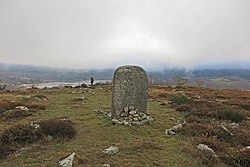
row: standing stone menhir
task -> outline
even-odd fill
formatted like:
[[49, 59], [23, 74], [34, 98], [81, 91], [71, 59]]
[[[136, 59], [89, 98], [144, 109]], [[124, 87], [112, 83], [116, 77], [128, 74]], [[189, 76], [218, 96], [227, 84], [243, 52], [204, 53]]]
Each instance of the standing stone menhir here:
[[141, 113], [146, 115], [147, 109], [148, 87], [148, 78], [146, 73], [144, 69], [138, 66], [134, 66], [131, 65], [127, 66], [122, 66], [117, 68], [114, 74], [113, 80], [112, 103], [112, 116], [113, 118], [120, 117], [122, 113], [130, 112], [131, 114], [138, 115]]

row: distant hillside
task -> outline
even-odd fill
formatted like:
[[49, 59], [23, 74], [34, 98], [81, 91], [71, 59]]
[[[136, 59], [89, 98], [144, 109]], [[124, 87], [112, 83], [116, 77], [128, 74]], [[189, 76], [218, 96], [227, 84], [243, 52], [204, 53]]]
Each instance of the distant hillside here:
[[231, 77], [243, 78], [242, 79], [250, 80], [250, 69], [213, 69], [195, 70], [177, 69], [170, 69], [159, 72], [149, 72], [149, 75], [155, 78], [156, 79], [162, 80], [166, 80], [177, 77], [186, 77], [195, 78], [200, 77], [204, 78], [208, 77], [212, 78]]
[[[5, 80], [7, 75], [7, 78], [13, 78], [17, 79], [24, 78], [27, 80], [36, 80], [41, 81], [39, 80], [48, 81], [79, 81], [89, 79], [91, 76], [98, 80], [111, 80], [113, 76], [114, 69], [93, 70], [73, 69], [54, 68], [48, 67], [39, 66], [25, 65], [12, 65], [0, 64], [0, 79]], [[210, 77], [208, 78], [235, 77], [250, 80], [250, 69], [214, 69], [194, 70], [190, 70], [173, 68], [171, 69], [166, 69], [162, 71], [148, 71], [149, 77], [156, 80], [168, 80], [173, 78], [180, 77], [196, 78], [198, 77], [203, 78]]]
[[206, 69], [204, 70], [197, 70], [193, 71], [193, 75], [196, 77], [236, 77], [244, 79], [250, 80], [250, 70], [248, 69], [217, 69], [219, 70], [211, 69]]
[[56, 68], [25, 65], [11, 65], [1, 64], [0, 67], [0, 73], [8, 74], [12, 76], [17, 76], [21, 77], [30, 78], [34, 80], [38, 80], [59, 81], [77, 81], [89, 79], [90, 77], [94, 77], [96, 79], [105, 80], [112, 79], [113, 71], [112, 69], [98, 70], [85, 70]]

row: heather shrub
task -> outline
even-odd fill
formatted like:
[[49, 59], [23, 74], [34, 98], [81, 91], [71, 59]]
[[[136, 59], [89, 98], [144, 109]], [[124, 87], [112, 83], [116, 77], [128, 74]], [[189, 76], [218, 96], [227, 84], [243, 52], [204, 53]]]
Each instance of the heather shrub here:
[[186, 96], [182, 95], [178, 95], [173, 97], [172, 96], [171, 101], [175, 104], [179, 104], [177, 105], [184, 104], [191, 104], [189, 103], [193, 102], [193, 100]]
[[214, 135], [214, 131], [211, 127], [207, 125], [194, 122], [195, 123], [188, 123], [181, 129], [180, 133], [187, 136], [212, 136]]
[[76, 131], [74, 127], [73, 122], [69, 120], [54, 119], [50, 119], [48, 120], [44, 120], [40, 122], [40, 124], [41, 132], [45, 134], [45, 135], [49, 135], [54, 137], [55, 138], [59, 137], [60, 138], [74, 138], [76, 134]]
[[6, 119], [7, 119], [18, 118], [16, 119], [26, 117], [31, 115], [33, 114], [29, 111], [23, 110], [15, 109], [13, 110], [9, 110], [5, 112], [3, 112], [1, 116]]
[[5, 111], [13, 109], [17, 106], [19, 106], [24, 105], [22, 103], [18, 102], [10, 102], [6, 101], [4, 102], [0, 102], [0, 113]]
[[157, 93], [157, 97], [161, 98], [165, 98], [169, 97], [169, 95], [166, 91], [162, 91]]
[[250, 165], [250, 149], [248, 148], [244, 148], [238, 151], [234, 151], [226, 156], [222, 157], [223, 161], [227, 164], [234, 167], [249, 167]]
[[250, 111], [250, 104], [241, 104], [240, 107], [246, 110]]
[[227, 149], [230, 145], [229, 143], [226, 143], [220, 140], [215, 136], [205, 137], [207, 136], [199, 136], [201, 137], [197, 137], [197, 144], [201, 143], [204, 144], [208, 145], [208, 146], [216, 152], [219, 152], [217, 151], [221, 152]]
[[46, 106], [42, 104], [28, 104], [26, 105], [29, 109], [34, 110], [45, 110], [46, 108]]
[[183, 152], [187, 154], [191, 155], [196, 158], [198, 159], [198, 163], [192, 164], [192, 166], [211, 167], [212, 167], [216, 166], [218, 162], [219, 162], [217, 157], [212, 153], [207, 151], [203, 151], [196, 149], [188, 147], [184, 147], [182, 151]]
[[24, 124], [17, 124], [8, 128], [2, 133], [0, 138], [2, 143], [5, 144], [21, 144], [32, 143], [36, 141], [41, 139], [42, 137], [41, 131], [33, 126], [32, 125]]
[[185, 112], [190, 112], [191, 110], [191, 106], [186, 104], [182, 104], [176, 107], [176, 111]]
[[235, 163], [232, 165], [236, 166], [245, 167], [249, 167], [250, 165], [250, 149], [248, 148], [249, 149], [245, 149], [239, 152], [233, 159], [233, 163]]
[[47, 99], [48, 98], [44, 95], [38, 94], [34, 96], [35, 98], [45, 100], [43, 99]]
[[188, 122], [186, 123], [198, 123], [203, 124], [211, 122], [211, 120], [207, 118], [193, 115], [187, 115], [186, 121]]
[[219, 112], [218, 110], [217, 115], [218, 119], [225, 120], [230, 120], [234, 122], [240, 122], [245, 119], [245, 115], [239, 112], [237, 112], [229, 108], [221, 108], [223, 109], [219, 109]]
[[244, 146], [250, 146], [250, 129], [243, 129], [239, 130], [236, 130], [238, 131], [234, 133], [235, 142], [236, 142], [241, 145]]
[[214, 167], [215, 165], [218, 161], [218, 160], [214, 155], [214, 154], [209, 152], [205, 152], [199, 151], [196, 156], [199, 157], [200, 157], [199, 164], [200, 162], [200, 166], [210, 167]]
[[1, 159], [10, 154], [14, 152], [16, 150], [14, 148], [8, 145], [5, 145], [0, 143], [0, 159]]

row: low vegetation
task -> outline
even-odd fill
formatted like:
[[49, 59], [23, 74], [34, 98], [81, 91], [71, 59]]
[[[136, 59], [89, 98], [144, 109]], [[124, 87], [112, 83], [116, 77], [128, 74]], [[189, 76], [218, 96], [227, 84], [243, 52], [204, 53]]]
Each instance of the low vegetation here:
[[54, 138], [74, 138], [76, 134], [76, 130], [75, 129], [72, 121], [67, 119], [59, 119], [58, 118], [54, 119], [44, 120], [39, 123], [41, 131], [43, 134], [52, 136]]
[[240, 122], [246, 118], [246, 117], [243, 113], [235, 111], [229, 108], [221, 108], [223, 109], [219, 109], [216, 116], [219, 118], [217, 119], [225, 120], [229, 120], [233, 122], [238, 122], [236, 123]]
[[38, 123], [34, 124], [16, 124], [12, 125], [4, 130], [0, 136], [0, 158], [2, 158], [14, 152], [18, 148], [31, 143], [36, 143], [42, 140], [46, 139], [47, 136], [51, 136], [53, 140], [53, 138], [69, 138], [71, 139], [75, 137], [76, 133], [76, 131], [71, 120], [63, 120], [58, 118], [54, 118], [56, 119], [43, 120]]
[[179, 105], [188, 104], [192, 103], [192, 99], [184, 95], [177, 95], [175, 96], [170, 99], [172, 102], [173, 103]]
[[41, 131], [33, 126], [28, 124], [17, 124], [8, 128], [1, 134], [1, 138], [0, 138], [2, 143], [7, 145], [12, 144], [24, 144], [36, 142], [38, 140], [42, 137]]
[[[24, 90], [20, 90], [12, 92], [2, 92], [0, 95], [0, 150], [0, 166], [57, 166], [59, 160], [74, 152], [76, 153], [75, 166], [102, 166], [107, 163], [113, 166], [155, 166], [160, 167], [171, 166], [242, 166], [244, 167], [249, 166], [249, 160], [250, 130], [249, 113], [250, 95], [249, 91], [209, 89], [190, 87], [151, 87], [149, 93], [148, 113], [156, 120], [152, 123], [153, 124], [127, 127], [128, 126], [113, 125], [110, 118], [97, 113], [95, 110], [106, 111], [110, 111], [111, 95], [111, 85], [100, 85], [90, 88], [85, 87], [69, 88], [35, 89]], [[17, 106], [26, 106], [32, 114], [25, 117], [4, 119], [2, 114], [9, 110], [15, 110]], [[164, 133], [166, 128], [170, 128], [180, 120], [186, 122], [185, 126], [174, 136], [166, 136]], [[120, 151], [116, 154], [111, 156], [103, 154], [102, 151], [111, 145], [117, 146]], [[205, 144], [209, 147], [214, 150], [215, 154], [201, 151], [196, 148], [196, 144]], [[82, 99], [76, 101], [73, 99]]]
[[[214, 166], [215, 164], [224, 163], [231, 166], [249, 166], [250, 160], [249, 154], [250, 136], [250, 128], [248, 107], [245, 103], [250, 101], [250, 93], [236, 90], [232, 91], [228, 90], [212, 90], [200, 88], [185, 88], [178, 88], [174, 91], [170, 90], [162, 89], [159, 94], [165, 94], [164, 99], [162, 96], [158, 96], [158, 100], [168, 100], [172, 101], [170, 107], [185, 113], [186, 125], [181, 129], [180, 134], [193, 139], [195, 145], [200, 144], [205, 144], [209, 147], [214, 150], [217, 156], [207, 153], [196, 153], [201, 159], [204, 166]], [[182, 95], [179, 95], [178, 92], [182, 92]]]

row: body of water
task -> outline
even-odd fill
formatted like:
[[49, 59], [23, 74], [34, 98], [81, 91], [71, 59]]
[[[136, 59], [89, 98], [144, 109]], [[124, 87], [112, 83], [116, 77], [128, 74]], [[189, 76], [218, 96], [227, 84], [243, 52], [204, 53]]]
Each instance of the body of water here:
[[[79, 86], [82, 84], [85, 84], [90, 85], [90, 81], [88, 80], [84, 81], [74, 82], [53, 82], [43, 83], [35, 84], [35, 87], [40, 88], [42, 88], [40, 89], [47, 87], [45, 88], [59, 87], [70, 86], [74, 87]], [[94, 83], [94, 84], [99, 83], [111, 83], [111, 80], [96, 80]], [[30, 88], [34, 85], [32, 84], [22, 84], [21, 86], [25, 88]]]

